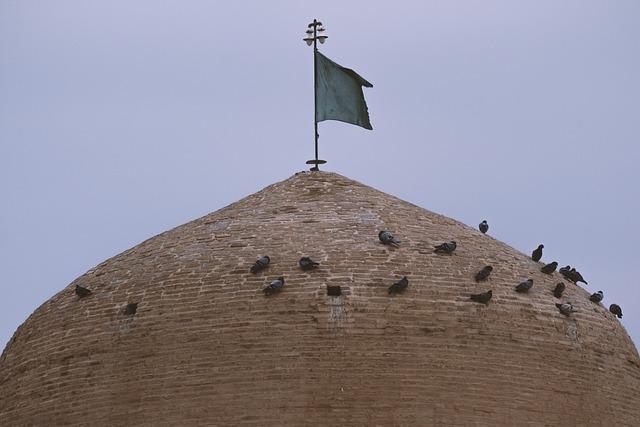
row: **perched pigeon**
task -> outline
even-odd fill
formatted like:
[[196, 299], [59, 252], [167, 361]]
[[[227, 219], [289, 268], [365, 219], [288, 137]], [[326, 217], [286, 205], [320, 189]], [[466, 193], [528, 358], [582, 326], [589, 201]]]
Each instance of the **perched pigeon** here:
[[580, 273], [574, 268], [571, 268], [568, 264], [567, 266], [560, 268], [559, 271], [566, 279], [574, 283], [582, 282], [586, 284], [588, 284], [584, 279]]
[[313, 261], [311, 258], [307, 257], [302, 257], [299, 261], [299, 266], [300, 266], [302, 270], [310, 270], [315, 268], [320, 264], [318, 263]]
[[560, 298], [562, 295], [565, 289], [565, 285], [563, 282], [559, 282], [554, 289], [553, 293], [556, 298]]
[[383, 244], [387, 245], [398, 246], [401, 242], [398, 240], [396, 240], [393, 234], [387, 231], [383, 230], [379, 232], [379, 239]]
[[542, 257], [542, 250], [544, 247], [544, 245], [540, 244], [532, 253], [531, 259], [532, 258], [534, 261], [539, 262]]
[[569, 280], [571, 280], [575, 283], [583, 282], [586, 286], [589, 283], [584, 280], [584, 279], [582, 275], [574, 268], [572, 268], [569, 272]]
[[616, 304], [611, 304], [608, 310], [619, 318], [621, 318], [623, 317], [622, 310], [620, 306]]
[[488, 304], [492, 297], [492, 290], [483, 293], [477, 294], [471, 294], [470, 299], [473, 301], [485, 304]]
[[519, 284], [515, 287], [516, 292], [522, 293], [526, 293], [527, 292], [532, 288], [533, 284], [533, 279], [529, 279]]
[[406, 276], [403, 277], [403, 278], [389, 287], [388, 292], [389, 294], [396, 293], [400, 293], [404, 291], [408, 286], [409, 282]]
[[576, 311], [573, 306], [570, 302], [566, 302], [561, 304], [559, 303], [555, 304], [558, 309], [559, 309], [560, 313], [566, 316], [568, 316], [572, 313]]
[[79, 285], [76, 285], [75, 289], [75, 293], [79, 298], [85, 297], [91, 294], [91, 291], [88, 289]]
[[486, 220], [483, 220], [479, 225], [479, 230], [484, 234], [486, 234], [488, 232], [489, 228], [489, 226]]
[[486, 280], [491, 273], [494, 267], [490, 266], [485, 266], [483, 269], [478, 272], [475, 276], [475, 280], [478, 282]]
[[274, 280], [268, 285], [263, 289], [263, 291], [266, 295], [270, 295], [279, 292], [282, 288], [284, 286], [285, 280], [283, 277], [279, 277], [275, 280]]
[[596, 303], [600, 303], [603, 299], [604, 296], [602, 291], [598, 291], [598, 292], [592, 294], [589, 299], [593, 302]]
[[259, 258], [250, 269], [251, 273], [257, 273], [268, 267], [268, 266], [270, 262], [270, 257], [266, 255], [264, 255]]
[[554, 261], [554, 262], [545, 265], [541, 268], [541, 272], [545, 273], [546, 274], [552, 274], [556, 269], [558, 265], [558, 263]]
[[456, 242], [454, 241], [449, 241], [436, 246], [434, 252], [439, 253], [443, 253], [450, 254], [454, 252], [457, 246]]

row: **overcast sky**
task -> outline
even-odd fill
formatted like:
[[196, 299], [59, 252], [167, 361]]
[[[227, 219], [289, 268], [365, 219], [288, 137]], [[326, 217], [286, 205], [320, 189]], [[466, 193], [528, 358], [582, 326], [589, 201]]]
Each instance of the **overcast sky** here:
[[313, 157], [313, 121], [312, 50], [301, 41], [308, 23], [315, 18], [322, 20], [330, 37], [320, 49], [334, 61], [354, 69], [375, 86], [365, 91], [374, 131], [338, 122], [320, 123], [320, 157], [329, 160], [326, 168], [473, 226], [488, 218], [493, 236], [526, 253], [544, 242], [546, 259], [577, 266], [589, 282], [588, 291], [604, 290], [606, 304], [619, 303], [624, 311], [623, 323], [637, 344], [640, 340], [640, 285], [638, 278], [640, 191], [640, 2], [636, 1], [335, 1], [56, 1], [0, 0], [0, 349], [4, 346], [18, 326], [41, 304], [92, 266], [158, 233], [211, 212], [305, 168], [304, 161]]

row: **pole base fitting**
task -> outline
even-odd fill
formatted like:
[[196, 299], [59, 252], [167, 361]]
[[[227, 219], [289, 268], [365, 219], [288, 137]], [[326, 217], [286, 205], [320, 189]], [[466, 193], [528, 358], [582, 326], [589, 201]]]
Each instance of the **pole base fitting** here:
[[319, 169], [318, 165], [324, 164], [327, 163], [325, 160], [319, 160], [313, 159], [315, 160], [310, 160], [306, 161], [306, 164], [312, 165], [316, 165], [314, 167], [310, 168], [310, 171], [319, 171]]

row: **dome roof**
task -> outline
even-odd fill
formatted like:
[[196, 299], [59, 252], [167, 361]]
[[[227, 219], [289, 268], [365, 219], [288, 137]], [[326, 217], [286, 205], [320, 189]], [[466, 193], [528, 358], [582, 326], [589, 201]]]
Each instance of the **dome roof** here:
[[[637, 352], [621, 323], [601, 305], [590, 302], [586, 291], [568, 282], [564, 298], [579, 310], [567, 318], [558, 312], [552, 290], [562, 276], [541, 274], [540, 264], [510, 247], [459, 222], [428, 211], [334, 173], [300, 173], [215, 212], [147, 240], [93, 268], [37, 309], [18, 329], [0, 358], [0, 418], [2, 425], [121, 424], [170, 425], [464, 425], [634, 425], [640, 418], [640, 364]], [[381, 229], [392, 231], [403, 242], [397, 249], [380, 244], [377, 236]], [[287, 279], [282, 292], [265, 297], [262, 286], [280, 275]], [[458, 248], [452, 255], [435, 254], [432, 246], [447, 240], [457, 240]], [[494, 297], [487, 306], [469, 301], [469, 294], [492, 289]], [[252, 275], [248, 268], [264, 253], [272, 258], [268, 269]], [[410, 283], [404, 294], [388, 295], [387, 288], [405, 275]], [[303, 271], [297, 266], [300, 256], [309, 256], [322, 264], [317, 270]], [[494, 269], [487, 282], [476, 284], [474, 274], [489, 263]], [[535, 285], [529, 294], [514, 293], [514, 286], [530, 277]], [[91, 289], [91, 295], [80, 299], [73, 293], [76, 284]], [[339, 286], [341, 295], [328, 295], [327, 286]]]

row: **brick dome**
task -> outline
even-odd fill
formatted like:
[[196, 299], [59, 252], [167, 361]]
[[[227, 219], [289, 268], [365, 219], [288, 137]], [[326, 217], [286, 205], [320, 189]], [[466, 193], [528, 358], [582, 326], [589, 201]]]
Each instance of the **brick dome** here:
[[[589, 301], [587, 291], [568, 283], [565, 296], [579, 311], [568, 318], [558, 312], [552, 290], [561, 277], [544, 275], [530, 257], [469, 227], [331, 172], [300, 173], [213, 213], [152, 238], [88, 271], [36, 310], [16, 332], [0, 358], [0, 425], [8, 425], [319, 425], [458, 425], [462, 426], [587, 425], [637, 425], [640, 418], [640, 364], [637, 351], [621, 324], [602, 306]], [[265, 298], [262, 285], [281, 274], [287, 280], [282, 292]], [[377, 235], [380, 229], [393, 231], [402, 242], [397, 250], [380, 244]], [[433, 245], [453, 238], [459, 245], [453, 256], [433, 254]], [[248, 267], [263, 253], [272, 257], [269, 269], [252, 275]], [[468, 301], [470, 293], [493, 289], [493, 299], [487, 306]], [[403, 294], [388, 295], [387, 287], [405, 275], [411, 284]], [[322, 263], [318, 270], [304, 272], [297, 265], [298, 258], [307, 255]], [[477, 284], [473, 275], [488, 263], [495, 267], [487, 283]], [[531, 276], [535, 285], [529, 294], [516, 294], [513, 286]], [[93, 294], [80, 299], [73, 293], [76, 284], [89, 288]], [[327, 285], [340, 286], [340, 296], [327, 295]]]

